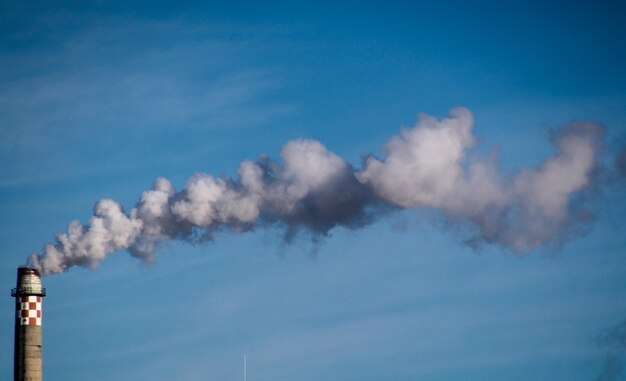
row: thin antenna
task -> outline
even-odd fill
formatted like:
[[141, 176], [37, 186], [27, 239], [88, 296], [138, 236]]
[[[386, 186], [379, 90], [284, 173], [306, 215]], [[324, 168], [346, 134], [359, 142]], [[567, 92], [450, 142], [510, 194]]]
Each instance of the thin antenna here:
[[244, 352], [243, 359], [243, 380], [246, 381], [247, 381], [247, 356]]

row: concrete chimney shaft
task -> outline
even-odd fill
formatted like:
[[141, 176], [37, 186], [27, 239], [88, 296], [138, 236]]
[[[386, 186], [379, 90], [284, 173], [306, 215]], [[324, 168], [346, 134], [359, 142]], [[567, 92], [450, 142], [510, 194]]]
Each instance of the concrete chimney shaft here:
[[46, 296], [46, 290], [42, 286], [40, 273], [37, 269], [19, 267], [17, 277], [17, 287], [11, 291], [16, 300], [15, 340], [14, 357], [14, 381], [42, 381], [42, 298]]

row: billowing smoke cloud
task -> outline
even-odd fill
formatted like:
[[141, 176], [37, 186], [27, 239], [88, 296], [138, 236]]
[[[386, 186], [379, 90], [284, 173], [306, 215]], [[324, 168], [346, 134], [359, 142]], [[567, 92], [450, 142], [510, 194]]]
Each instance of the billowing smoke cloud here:
[[467, 159], [467, 151], [475, 145], [475, 139], [471, 132], [474, 118], [468, 109], [458, 108], [451, 111], [451, 117], [440, 121], [422, 114], [416, 127], [402, 131], [400, 135], [391, 139], [384, 148], [386, 159], [382, 161], [374, 158], [368, 159], [364, 169], [355, 175], [362, 183], [370, 184], [381, 199], [404, 208], [427, 207], [440, 209], [450, 218], [470, 221], [479, 231], [480, 238], [488, 242], [499, 243], [517, 250], [528, 250], [548, 242], [563, 233], [570, 221], [573, 195], [589, 186], [602, 144], [604, 130], [600, 125], [588, 122], [578, 122], [569, 124], [553, 135], [552, 142], [558, 152], [547, 159], [537, 168], [524, 169], [512, 180], [508, 180], [499, 175], [494, 160], [489, 158]]
[[396, 209], [423, 208], [438, 210], [451, 221], [464, 223], [476, 230], [472, 240], [498, 244], [516, 251], [525, 251], [563, 238], [576, 223], [578, 199], [593, 186], [594, 174], [602, 148], [604, 129], [596, 123], [576, 122], [565, 126], [551, 136], [556, 152], [539, 166], [522, 170], [514, 177], [501, 176], [494, 157], [481, 157], [472, 151], [477, 141], [472, 133], [473, 115], [465, 107], [451, 110], [449, 117], [441, 120], [422, 114], [415, 127], [403, 130], [383, 147], [384, 158], [369, 157], [361, 169], [356, 169], [316, 140], [298, 139], [283, 145], [278, 162], [262, 156], [256, 161], [242, 161], [236, 179], [218, 178], [202, 172], [192, 176], [183, 190], [177, 191], [166, 178], [158, 178], [151, 189], [143, 193], [137, 205], [127, 213], [113, 200], [103, 199], [96, 204], [93, 216], [85, 226], [75, 220], [69, 224], [67, 232], [58, 235], [55, 243], [46, 245], [42, 254], [32, 254], [28, 263], [48, 274], [62, 272], [75, 265], [95, 268], [109, 253], [122, 249], [147, 262], [151, 262], [160, 244], [173, 239], [196, 241], [209, 239], [218, 231], [244, 232], [267, 225], [283, 225], [288, 238], [303, 228], [316, 236], [326, 234], [337, 225], [355, 229], [371, 222], [386, 212]]

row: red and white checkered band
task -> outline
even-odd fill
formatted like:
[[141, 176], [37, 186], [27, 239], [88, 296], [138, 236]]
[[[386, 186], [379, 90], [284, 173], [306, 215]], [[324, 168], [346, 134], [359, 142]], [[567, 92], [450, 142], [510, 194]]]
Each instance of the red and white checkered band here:
[[34, 325], [41, 326], [42, 322], [42, 297], [38, 296], [20, 296], [18, 301], [17, 318], [19, 321], [20, 325]]

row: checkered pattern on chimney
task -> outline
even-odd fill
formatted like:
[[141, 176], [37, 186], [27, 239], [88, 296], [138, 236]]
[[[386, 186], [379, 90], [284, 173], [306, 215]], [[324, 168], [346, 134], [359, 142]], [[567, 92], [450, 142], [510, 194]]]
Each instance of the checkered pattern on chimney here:
[[31, 325], [42, 326], [42, 297], [38, 296], [20, 296], [18, 303], [17, 317], [20, 325]]

